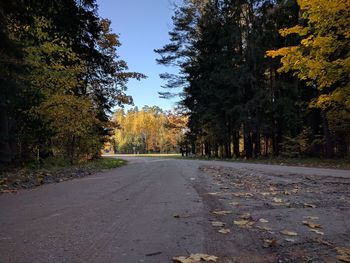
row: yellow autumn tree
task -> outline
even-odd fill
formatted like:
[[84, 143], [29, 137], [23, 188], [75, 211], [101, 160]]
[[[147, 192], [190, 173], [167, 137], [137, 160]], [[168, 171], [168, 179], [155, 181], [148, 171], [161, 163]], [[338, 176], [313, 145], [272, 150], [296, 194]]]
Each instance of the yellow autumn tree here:
[[[326, 118], [324, 128], [328, 129], [328, 119], [331, 128], [336, 132], [336, 124], [339, 129], [339, 120], [342, 124], [341, 130], [349, 131], [350, 113], [350, 0], [297, 0], [303, 20], [300, 25], [295, 25], [294, 27], [281, 29], [280, 34], [284, 37], [294, 34], [301, 40], [298, 45], [285, 47], [275, 50], [268, 51], [267, 55], [271, 57], [281, 57], [282, 67], [278, 70], [281, 72], [293, 71], [298, 78], [318, 90], [318, 94], [310, 103], [310, 107], [315, 107], [321, 109], [322, 119]], [[332, 151], [331, 148], [329, 135], [325, 134], [328, 151]]]
[[177, 115], [176, 113], [164, 112], [159, 107], [150, 107], [146, 106], [139, 110], [136, 108], [131, 109], [125, 113], [122, 109], [115, 112], [112, 122], [115, 124], [115, 131], [111, 141], [114, 146], [116, 152], [125, 153], [143, 153], [154, 152], [159, 153], [170, 152], [174, 152], [178, 151], [180, 142], [183, 138], [185, 129], [187, 123], [182, 116]]

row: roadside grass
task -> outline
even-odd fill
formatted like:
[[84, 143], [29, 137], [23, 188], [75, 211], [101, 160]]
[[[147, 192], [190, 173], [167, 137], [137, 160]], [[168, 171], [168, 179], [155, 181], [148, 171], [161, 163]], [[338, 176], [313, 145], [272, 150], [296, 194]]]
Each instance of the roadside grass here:
[[127, 161], [121, 159], [109, 158], [104, 157], [93, 161], [94, 162], [92, 162], [85, 164], [89, 166], [93, 169], [110, 169], [117, 168], [127, 163]]
[[73, 164], [61, 159], [49, 159], [39, 166], [35, 164], [28, 165], [20, 168], [14, 168], [0, 172], [0, 193], [15, 192], [19, 189], [28, 189], [45, 184], [56, 183], [86, 176], [96, 173], [103, 170], [117, 168], [127, 163], [127, 161], [114, 158], [100, 158], [89, 161], [71, 165]]

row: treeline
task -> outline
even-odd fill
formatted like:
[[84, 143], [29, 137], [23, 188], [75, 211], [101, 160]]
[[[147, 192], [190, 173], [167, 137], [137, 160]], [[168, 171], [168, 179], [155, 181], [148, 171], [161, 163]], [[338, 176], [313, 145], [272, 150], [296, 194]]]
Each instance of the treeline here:
[[110, 141], [112, 148], [115, 153], [131, 153], [135, 154], [144, 153], [174, 153], [179, 152], [181, 145], [184, 140], [184, 135], [186, 128], [187, 122], [186, 118], [179, 114], [175, 111], [171, 112], [165, 112], [157, 106], [150, 107], [146, 106], [140, 110], [136, 107], [129, 110], [125, 113], [123, 109], [117, 110], [114, 114], [112, 121], [114, 124], [114, 134]]
[[117, 48], [120, 44], [117, 35], [112, 33], [110, 20], [100, 18], [97, 12], [98, 8], [95, 0], [37, 0], [33, 1], [5, 0], [0, 2], [0, 121], [0, 164], [18, 163], [54, 157], [64, 158], [72, 162], [82, 159], [88, 159], [98, 155], [109, 131], [108, 115], [114, 106], [131, 102], [131, 98], [125, 95], [126, 85], [129, 78], [143, 78], [142, 74], [127, 72], [127, 63], [117, 57]]
[[161, 93], [162, 97], [181, 96], [181, 105], [189, 118], [189, 131], [186, 136], [193, 153], [210, 156], [257, 158], [261, 156], [279, 155], [298, 156], [343, 156], [348, 154], [350, 142], [350, 33], [350, 2], [342, 0], [210, 0], [203, 1], [184, 0], [182, 5], [178, 6], [173, 17], [174, 28], [170, 33], [170, 43], [155, 51], [160, 55], [158, 62], [163, 65], [179, 67], [179, 74], [170, 74], [166, 73], [161, 75], [166, 81], [165, 89], [180, 88], [184, 91], [176, 95], [171, 90]]

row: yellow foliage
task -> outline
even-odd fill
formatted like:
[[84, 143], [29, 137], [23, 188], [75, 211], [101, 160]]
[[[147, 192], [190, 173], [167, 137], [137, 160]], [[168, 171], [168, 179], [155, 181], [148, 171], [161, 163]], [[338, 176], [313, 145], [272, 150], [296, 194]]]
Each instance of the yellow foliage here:
[[113, 121], [116, 124], [115, 133], [113, 137], [117, 149], [121, 152], [147, 152], [151, 151], [160, 152], [167, 152], [176, 151], [177, 147], [182, 139], [186, 125], [187, 124], [185, 118], [172, 113], [165, 113], [156, 107], [146, 107], [141, 110], [133, 109], [129, 110], [126, 114], [121, 109], [114, 114]]
[[293, 71], [298, 78], [305, 81], [309, 86], [316, 86], [320, 92], [320, 96], [311, 103], [311, 107], [317, 107], [327, 109], [340, 106], [349, 109], [348, 96], [349, 92], [350, 60], [349, 58], [350, 52], [349, 30], [350, 26], [350, 0], [298, 0], [301, 10], [302, 16], [307, 22], [306, 26], [298, 25], [288, 28], [280, 29], [280, 35], [285, 36], [292, 34], [297, 34], [301, 39], [300, 44], [296, 46], [284, 47], [277, 50], [273, 50], [267, 51], [267, 56], [274, 58], [280, 56], [282, 65], [278, 72], [284, 72]]

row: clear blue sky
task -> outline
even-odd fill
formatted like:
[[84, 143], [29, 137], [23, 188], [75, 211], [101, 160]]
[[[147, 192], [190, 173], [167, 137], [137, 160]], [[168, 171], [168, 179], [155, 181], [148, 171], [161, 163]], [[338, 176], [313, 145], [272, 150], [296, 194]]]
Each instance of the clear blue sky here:
[[171, 109], [175, 105], [176, 99], [168, 100], [159, 98], [158, 92], [164, 90], [160, 87], [165, 83], [159, 78], [159, 74], [171, 70], [171, 69], [157, 64], [155, 60], [158, 56], [153, 50], [161, 47], [169, 42], [168, 32], [172, 27], [171, 17], [173, 14], [173, 0], [97, 0], [99, 7], [99, 16], [112, 20], [112, 26], [113, 32], [119, 34], [122, 45], [119, 49], [118, 55], [128, 63], [130, 71], [136, 71], [144, 74], [148, 76], [146, 80], [137, 81], [131, 80], [128, 85], [128, 89], [127, 94], [133, 96], [135, 106], [141, 107], [145, 105], [156, 105], [166, 110]]

